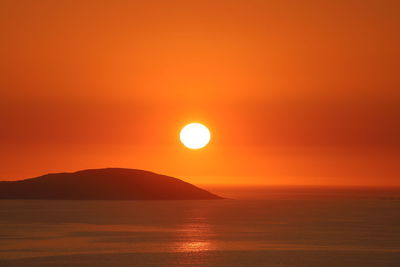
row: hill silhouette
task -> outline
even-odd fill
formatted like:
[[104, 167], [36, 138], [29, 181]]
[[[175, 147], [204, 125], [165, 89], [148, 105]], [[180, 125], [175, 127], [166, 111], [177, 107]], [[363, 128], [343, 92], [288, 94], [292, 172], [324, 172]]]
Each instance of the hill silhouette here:
[[71, 173], [60, 173], [48, 174], [34, 178], [15, 181], [4, 181], [0, 182], [0, 199], [52, 199], [75, 200], [180, 200], [221, 199], [221, 197], [176, 178], [142, 170], [117, 168], [107, 168], [105, 169], [96, 169], [84, 170]]

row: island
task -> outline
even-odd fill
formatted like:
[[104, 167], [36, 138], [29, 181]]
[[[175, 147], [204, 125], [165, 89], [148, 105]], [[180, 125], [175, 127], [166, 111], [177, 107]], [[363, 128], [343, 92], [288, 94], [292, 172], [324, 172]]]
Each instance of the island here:
[[191, 184], [176, 178], [147, 171], [135, 169], [115, 168], [105, 168], [103, 169], [93, 169], [85, 170], [69, 173], [52, 173], [33, 178], [13, 181], [0, 181], [0, 199], [19, 199], [74, 200], [206, 200], [221, 199], [223, 198]]

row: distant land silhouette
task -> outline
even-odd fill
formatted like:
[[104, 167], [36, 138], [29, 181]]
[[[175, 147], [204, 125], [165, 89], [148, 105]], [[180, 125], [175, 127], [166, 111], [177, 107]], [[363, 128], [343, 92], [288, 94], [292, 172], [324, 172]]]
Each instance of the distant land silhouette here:
[[58, 173], [48, 174], [34, 178], [15, 181], [4, 181], [0, 182], [0, 199], [33, 199], [88, 200], [194, 200], [223, 199], [218, 196], [179, 179], [142, 170], [118, 168], [106, 168], [104, 169], [92, 169], [79, 171], [71, 173]]

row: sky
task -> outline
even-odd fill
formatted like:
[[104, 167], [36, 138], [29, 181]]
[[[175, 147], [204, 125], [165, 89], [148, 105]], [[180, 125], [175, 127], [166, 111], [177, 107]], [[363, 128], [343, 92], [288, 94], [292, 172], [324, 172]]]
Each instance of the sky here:
[[[385, 0], [292, 1], [288, 0], [138, 1], [90, 1], [0, 0], [0, 169], [0, 181], [32, 177], [51, 172], [73, 171], [90, 168], [119, 167], [143, 169], [178, 177], [195, 184], [338, 185], [400, 186], [400, 34], [400, 2]], [[179, 131], [184, 125], [194, 121], [204, 123], [211, 130], [212, 140], [206, 148], [194, 151], [186, 148], [179, 142]]]

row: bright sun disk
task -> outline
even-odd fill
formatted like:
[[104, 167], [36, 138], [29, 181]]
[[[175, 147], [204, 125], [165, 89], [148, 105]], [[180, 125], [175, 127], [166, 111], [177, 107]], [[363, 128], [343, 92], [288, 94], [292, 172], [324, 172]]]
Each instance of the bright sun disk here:
[[191, 149], [199, 149], [204, 147], [209, 143], [211, 136], [209, 129], [207, 127], [200, 123], [191, 123], [183, 127], [180, 133], [180, 139], [183, 144], [187, 147]]

